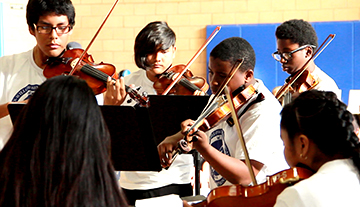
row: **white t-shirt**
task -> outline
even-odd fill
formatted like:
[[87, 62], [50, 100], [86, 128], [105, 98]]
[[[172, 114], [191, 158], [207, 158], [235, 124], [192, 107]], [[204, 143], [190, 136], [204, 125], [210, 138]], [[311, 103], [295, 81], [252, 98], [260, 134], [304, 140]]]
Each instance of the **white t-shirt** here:
[[[285, 160], [283, 152], [283, 144], [280, 137], [280, 115], [281, 107], [278, 101], [263, 84], [262, 81], [257, 79], [254, 85], [258, 92], [263, 94], [265, 98], [263, 101], [256, 103], [249, 107], [247, 111], [240, 117], [239, 121], [249, 154], [250, 159], [265, 164], [256, 177], [258, 184], [265, 182], [268, 175], [272, 175], [278, 172], [289, 168]], [[245, 156], [240, 142], [238, 136], [235, 126], [230, 126], [225, 120], [221, 120], [221, 122], [214, 128], [206, 132], [209, 138], [210, 144], [221, 152], [227, 155], [241, 160], [245, 160]], [[210, 166], [210, 188], [212, 189], [219, 186], [228, 185], [232, 184], [218, 173]], [[256, 93], [247, 103], [242, 106], [238, 112], [239, 116], [247, 105], [254, 101], [258, 95]]]
[[[22, 101], [28, 99], [34, 92], [38, 88], [40, 84], [46, 80], [43, 74], [43, 69], [39, 68], [34, 61], [33, 54], [33, 50], [29, 50], [29, 51], [21, 53], [8, 56], [0, 57], [0, 104], [4, 104], [9, 102], [13, 102]], [[0, 119], [0, 150], [1, 150], [9, 138], [12, 128], [12, 123], [9, 115], [8, 115]]]
[[335, 81], [328, 75], [319, 68], [320, 67], [315, 66], [315, 69], [311, 74], [314, 78], [319, 80], [319, 84], [314, 87], [314, 89], [325, 91], [330, 91], [334, 92], [337, 96], [340, 101], [341, 99], [341, 91], [338, 87]]
[[328, 162], [321, 166], [317, 172], [309, 178], [299, 182], [293, 186], [286, 188], [277, 198], [275, 207], [312, 207], [353, 206], [360, 206], [359, 198], [360, 192], [360, 180], [358, 172], [351, 159], [339, 159]]
[[[182, 154], [177, 157], [174, 161], [172, 165], [166, 170], [164, 169], [159, 172], [130, 171], [122, 171], [120, 177], [120, 186], [126, 189], [132, 189], [145, 190], [157, 188], [172, 184], [185, 184], [190, 183], [191, 179], [191, 175], [190, 173], [193, 166], [193, 156], [190, 154]], [[145, 92], [149, 95], [154, 95], [157, 93], [153, 87], [153, 82], [148, 79], [146, 75], [146, 71], [140, 68], [139, 70], [125, 77], [125, 83], [129, 85], [132, 84], [136, 86], [142, 86], [138, 92], [141, 94]], [[128, 96], [122, 105], [133, 105], [137, 103]], [[132, 100], [129, 103], [128, 100]]]

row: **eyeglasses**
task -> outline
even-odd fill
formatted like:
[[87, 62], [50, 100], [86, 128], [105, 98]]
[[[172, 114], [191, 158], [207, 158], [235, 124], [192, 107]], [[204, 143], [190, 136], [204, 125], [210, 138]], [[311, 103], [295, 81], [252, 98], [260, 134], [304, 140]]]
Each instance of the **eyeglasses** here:
[[48, 26], [38, 26], [34, 24], [34, 26], [38, 33], [43, 34], [49, 34], [53, 31], [51, 30], [55, 30], [58, 35], [67, 34], [72, 28], [73, 27], [69, 25], [65, 26], [58, 26], [54, 27]]
[[275, 60], [280, 62], [282, 58], [287, 62], [287, 61], [291, 60], [292, 56], [292, 54], [296, 52], [304, 49], [308, 47], [310, 47], [314, 49], [316, 47], [313, 45], [304, 45], [290, 52], [280, 53], [277, 51], [272, 54], [272, 55]]

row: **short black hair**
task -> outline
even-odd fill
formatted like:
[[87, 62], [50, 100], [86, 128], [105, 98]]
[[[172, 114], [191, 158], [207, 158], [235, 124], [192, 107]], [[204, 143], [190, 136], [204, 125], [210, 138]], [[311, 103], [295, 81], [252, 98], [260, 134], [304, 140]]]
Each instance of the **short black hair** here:
[[315, 30], [312, 25], [308, 22], [301, 19], [294, 19], [286, 21], [277, 27], [275, 34], [277, 39], [289, 39], [294, 43], [300, 44], [299, 45], [299, 46], [308, 45], [312, 45], [316, 46], [317, 49], [318, 45], [318, 38]]
[[66, 15], [68, 18], [69, 24], [72, 29], [75, 24], [75, 9], [71, 1], [72, 0], [29, 0], [27, 7], [26, 13], [27, 23], [30, 28], [34, 30], [34, 24], [36, 25], [38, 22], [40, 17], [54, 13], [57, 15]]
[[166, 50], [175, 45], [176, 40], [176, 36], [173, 30], [169, 27], [167, 23], [163, 21], [156, 21], [148, 24], [140, 31], [135, 40], [134, 50], [135, 56], [135, 61], [136, 65], [140, 68], [145, 69], [149, 68], [150, 66], [146, 59], [147, 55], [156, 53], [162, 50]]
[[244, 61], [240, 68], [240, 70], [244, 72], [250, 69], [254, 70], [256, 61], [255, 54], [253, 47], [244, 39], [240, 37], [232, 37], [224, 40], [214, 47], [210, 54], [210, 56], [214, 58], [218, 58], [223, 61], [228, 61], [232, 64], [235, 64], [239, 59], [243, 59]]

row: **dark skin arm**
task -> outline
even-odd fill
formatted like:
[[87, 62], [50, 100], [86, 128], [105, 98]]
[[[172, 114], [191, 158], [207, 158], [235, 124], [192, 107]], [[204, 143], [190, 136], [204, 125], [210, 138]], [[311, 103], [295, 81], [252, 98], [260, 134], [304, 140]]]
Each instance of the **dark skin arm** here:
[[[236, 158], [231, 157], [222, 153], [210, 145], [208, 139], [207, 135], [203, 132], [199, 130], [196, 134], [197, 140], [196, 142], [193, 142], [193, 146], [216, 171], [222, 175], [225, 179], [234, 184], [240, 184], [247, 185], [252, 182], [247, 166], [244, 161]], [[160, 158], [163, 161], [162, 166], [168, 166], [172, 161], [171, 152], [177, 147], [177, 142], [183, 138], [184, 132], [195, 122], [192, 120], [187, 120], [181, 123], [182, 130], [176, 134], [168, 137], [158, 146], [158, 150]], [[259, 162], [254, 160], [250, 160], [254, 172], [256, 176], [263, 166], [263, 164]], [[188, 139], [189, 140], [193, 139], [190, 136]], [[195, 132], [198, 129], [194, 129]]]

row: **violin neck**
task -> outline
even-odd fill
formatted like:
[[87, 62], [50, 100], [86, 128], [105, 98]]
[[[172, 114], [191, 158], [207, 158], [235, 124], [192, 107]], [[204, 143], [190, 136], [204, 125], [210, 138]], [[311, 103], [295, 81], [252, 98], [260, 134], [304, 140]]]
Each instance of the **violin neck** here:
[[188, 80], [189, 79], [183, 78], [179, 81], [179, 84], [183, 86], [189, 90], [193, 93], [198, 90], [200, 91], [201, 89], [199, 88]]
[[106, 83], [107, 81], [107, 77], [108, 79], [109, 75], [99, 70], [98, 70], [90, 65], [89, 64], [85, 64], [80, 70], [86, 74], [93, 77]]

